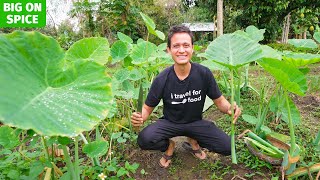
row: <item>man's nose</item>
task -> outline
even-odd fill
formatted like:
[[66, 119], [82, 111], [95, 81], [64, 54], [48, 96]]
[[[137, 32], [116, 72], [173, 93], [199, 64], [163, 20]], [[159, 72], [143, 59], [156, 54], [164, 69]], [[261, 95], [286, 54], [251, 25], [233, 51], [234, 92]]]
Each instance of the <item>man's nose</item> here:
[[185, 52], [185, 50], [183, 46], [180, 46], [178, 50], [180, 52]]

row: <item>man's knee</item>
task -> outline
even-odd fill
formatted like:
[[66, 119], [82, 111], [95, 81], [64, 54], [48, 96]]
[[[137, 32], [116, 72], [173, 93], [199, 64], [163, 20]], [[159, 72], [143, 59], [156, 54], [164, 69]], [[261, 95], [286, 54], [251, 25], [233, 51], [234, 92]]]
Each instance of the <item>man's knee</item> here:
[[210, 147], [207, 149], [210, 151], [218, 153], [222, 155], [227, 156], [231, 155], [231, 138], [229, 137], [230, 138], [226, 138], [220, 141], [220, 143], [211, 143]]
[[229, 138], [225, 140], [225, 144], [224, 142], [221, 147], [220, 154], [225, 155], [223, 156], [227, 156], [231, 155], [231, 138]]
[[138, 144], [140, 148], [145, 150], [148, 149], [150, 148], [148, 147], [152, 144], [153, 140], [154, 142], [152, 132], [148, 132], [150, 131], [147, 129], [145, 129], [141, 131], [138, 136], [137, 141]]

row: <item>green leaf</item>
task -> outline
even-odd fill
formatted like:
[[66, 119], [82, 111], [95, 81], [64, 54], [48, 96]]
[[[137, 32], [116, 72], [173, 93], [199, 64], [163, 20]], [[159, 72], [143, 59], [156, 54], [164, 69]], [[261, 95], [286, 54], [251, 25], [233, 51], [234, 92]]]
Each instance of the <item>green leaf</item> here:
[[122, 132], [118, 132], [116, 133], [112, 133], [111, 138], [114, 139], [118, 139], [120, 136], [121, 138]]
[[262, 41], [264, 38], [265, 29], [260, 29], [260, 30], [254, 26], [252, 24], [250, 27], [249, 25], [246, 29], [246, 33], [250, 36], [249, 37], [252, 39], [257, 42]]
[[110, 54], [111, 54], [112, 59], [112, 63], [115, 63], [120, 61], [124, 59], [128, 54], [128, 49], [126, 43], [125, 43], [121, 41], [117, 41], [112, 45]]
[[[287, 106], [285, 101], [278, 102], [276, 99], [277, 98], [272, 98], [270, 102], [270, 108], [272, 112], [276, 113], [276, 111], [277, 109], [280, 116], [281, 114], [281, 119], [287, 123], [288, 123], [288, 113]], [[300, 113], [298, 109], [295, 105], [292, 99], [289, 96], [289, 104], [291, 115], [293, 125], [297, 125], [301, 122], [301, 118]]]
[[85, 144], [83, 148], [83, 152], [87, 154], [89, 157], [94, 158], [102, 156], [106, 154], [109, 148], [109, 143], [107, 141], [101, 140], [96, 140], [98, 141], [91, 142], [87, 144]]
[[289, 52], [285, 52], [283, 58], [284, 60], [293, 65], [296, 67], [300, 67], [315, 63], [320, 62], [320, 56], [319, 54], [299, 53]]
[[202, 60], [200, 64], [207, 67], [212, 71], [218, 70], [223, 71], [229, 71], [227, 70], [229, 69], [224, 66], [215, 62], [216, 61], [208, 60], [204, 60], [203, 62]]
[[149, 33], [156, 35], [155, 28], [156, 26], [153, 20], [148, 16], [141, 12], [140, 13], [140, 14], [142, 18], [145, 23], [145, 24], [147, 27]]
[[17, 137], [14, 133], [14, 130], [11, 128], [7, 126], [1, 126], [0, 129], [0, 145], [1, 145], [5, 148], [11, 149], [15, 147], [20, 143], [19, 140], [18, 135]]
[[115, 95], [117, 96], [128, 100], [129, 99], [134, 98], [134, 92], [132, 91], [126, 92], [128, 91], [117, 91]]
[[131, 166], [127, 160], [125, 163], [125, 168], [131, 172], [134, 173], [136, 173], [137, 168], [138, 170], [139, 164], [135, 163], [134, 162]]
[[306, 78], [303, 73], [298, 70], [300, 69], [298, 69], [292, 65], [287, 63], [288, 62], [281, 61], [274, 59], [268, 58], [264, 58], [258, 61], [258, 63], [276, 79], [284, 88], [293, 93], [300, 95], [305, 95], [307, 88]]
[[140, 80], [141, 79], [145, 77], [141, 72], [141, 71], [135, 68], [136, 69], [133, 69], [130, 71], [128, 79], [134, 81]]
[[131, 56], [133, 60], [132, 63], [136, 65], [139, 65], [147, 62], [148, 58], [156, 51], [157, 46], [155, 44], [148, 42], [144, 41], [138, 44], [133, 48]]
[[94, 61], [102, 65], [106, 64], [109, 56], [109, 50], [110, 52], [108, 40], [106, 38], [98, 37], [93, 37], [91, 38], [86, 38], [78, 41], [72, 45], [66, 53], [66, 59], [71, 61], [80, 60]]
[[66, 172], [61, 176], [59, 180], [68, 180], [73, 179], [70, 177], [72, 177], [70, 172], [68, 172], [70, 171]]
[[40, 175], [42, 172], [44, 168], [44, 165], [39, 161], [37, 161], [33, 163], [32, 164], [30, 168], [29, 177], [32, 179], [36, 179], [38, 175]]
[[161, 40], [165, 40], [165, 36], [164, 33], [158, 30], [155, 31], [157, 38], [158, 36]]
[[320, 43], [320, 32], [315, 32], [313, 36], [314, 39], [319, 43]]
[[8, 174], [6, 175], [11, 179], [19, 179], [20, 175], [19, 171], [12, 169], [10, 169]]
[[90, 61], [76, 60], [69, 66], [65, 67], [64, 53], [57, 41], [50, 37], [41, 34], [37, 32], [23, 32], [17, 31], [10, 34], [0, 35], [0, 44], [2, 44], [0, 51], [0, 84], [3, 85], [0, 90], [0, 121], [5, 124], [23, 129], [33, 129], [37, 134], [49, 136], [64, 136], [73, 137], [82, 132], [90, 130], [99, 122], [107, 116], [108, 111], [112, 97], [110, 85], [111, 79], [105, 76], [105, 67], [95, 62]]
[[110, 171], [116, 171], [117, 170], [115, 166], [111, 165], [109, 165], [108, 167], [107, 165], [107, 170]]
[[120, 69], [116, 71], [113, 76], [114, 76], [115, 79], [120, 83], [121, 83], [128, 79], [129, 78], [129, 74], [130, 74], [129, 70], [125, 69]]
[[259, 121], [259, 119], [253, 116], [245, 114], [243, 114], [242, 117], [244, 120], [245, 121], [251, 124], [256, 125]]
[[123, 82], [122, 85], [122, 90], [123, 90], [127, 92], [134, 91], [134, 87], [133, 83], [128, 80], [127, 80]]
[[[251, 124], [256, 125], [258, 123], [259, 119], [253, 116], [245, 114], [243, 114], [242, 117], [244, 120], [245, 121]], [[267, 132], [265, 133], [269, 133], [271, 132], [270, 128], [266, 127], [268, 126], [262, 125], [261, 127], [262, 131]]]
[[281, 53], [274, 49], [269, 46], [265, 45], [261, 45], [263, 55], [261, 55], [265, 58], [269, 58], [281, 60], [282, 58], [282, 57]]
[[220, 36], [210, 43], [206, 51], [205, 52], [205, 56], [208, 60], [212, 60], [229, 68], [234, 68], [242, 66], [246, 64], [254, 61], [260, 59], [262, 55], [262, 51], [260, 45], [254, 41], [249, 38], [238, 33], [232, 34], [225, 34]]
[[111, 103], [111, 104], [107, 118], [111, 118], [115, 116], [117, 114], [118, 110], [116, 100], [115, 98]]
[[318, 46], [315, 42], [314, 40], [310, 39], [290, 39], [289, 38], [288, 43], [294, 46], [299, 48], [312, 49], [317, 48]]
[[125, 143], [127, 140], [125, 138], [121, 137], [120, 136], [117, 140], [118, 143]]
[[167, 43], [160, 43], [162, 44], [158, 45], [157, 50], [160, 51], [166, 51], [167, 47]]
[[66, 137], [58, 137], [58, 142], [62, 145], [67, 145], [71, 143], [71, 142], [70, 138]]
[[127, 174], [128, 172], [125, 168], [121, 167], [117, 172], [117, 177], [120, 177]]
[[133, 40], [128, 36], [120, 32], [117, 32], [117, 34], [118, 38], [122, 41], [130, 44], [133, 43]]

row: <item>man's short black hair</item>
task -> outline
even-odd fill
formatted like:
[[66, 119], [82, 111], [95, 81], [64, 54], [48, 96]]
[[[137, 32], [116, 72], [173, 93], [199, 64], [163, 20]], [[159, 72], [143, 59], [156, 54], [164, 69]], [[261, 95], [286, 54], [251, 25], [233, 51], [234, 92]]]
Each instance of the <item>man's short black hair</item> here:
[[193, 35], [189, 28], [187, 26], [181, 25], [174, 25], [176, 26], [172, 26], [169, 31], [168, 34], [168, 36], [167, 47], [171, 48], [171, 39], [174, 34], [179, 33], [185, 33], [189, 34], [190, 38], [191, 36], [192, 46], [193, 44]]

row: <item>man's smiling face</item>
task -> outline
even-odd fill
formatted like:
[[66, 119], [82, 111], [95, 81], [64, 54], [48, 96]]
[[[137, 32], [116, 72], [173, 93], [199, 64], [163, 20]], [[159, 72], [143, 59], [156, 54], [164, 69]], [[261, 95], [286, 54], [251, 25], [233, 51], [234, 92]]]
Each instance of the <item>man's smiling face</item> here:
[[171, 40], [171, 44], [170, 49], [168, 46], [167, 50], [171, 55], [173, 60], [175, 61], [175, 64], [182, 65], [189, 63], [193, 53], [193, 49], [192, 40], [189, 34], [187, 33], [176, 33], [172, 36]]

